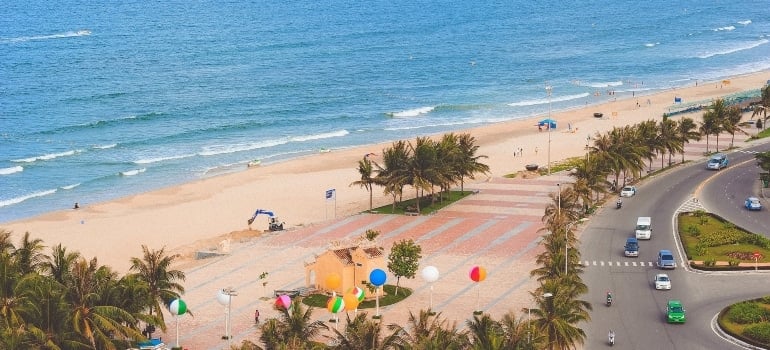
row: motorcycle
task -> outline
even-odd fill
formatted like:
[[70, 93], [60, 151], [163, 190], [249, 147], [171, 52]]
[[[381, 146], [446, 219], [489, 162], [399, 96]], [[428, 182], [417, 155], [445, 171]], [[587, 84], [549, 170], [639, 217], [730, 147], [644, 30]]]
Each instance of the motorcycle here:
[[612, 302], [612, 296], [608, 291], [606, 298], [606, 304], [608, 307], [611, 306]]
[[616, 209], [621, 209], [622, 205], [622, 201], [620, 200], [619, 199], [616, 203]]
[[615, 335], [614, 331], [610, 330], [608, 337], [609, 342], [610, 346], [614, 346], [615, 340]]

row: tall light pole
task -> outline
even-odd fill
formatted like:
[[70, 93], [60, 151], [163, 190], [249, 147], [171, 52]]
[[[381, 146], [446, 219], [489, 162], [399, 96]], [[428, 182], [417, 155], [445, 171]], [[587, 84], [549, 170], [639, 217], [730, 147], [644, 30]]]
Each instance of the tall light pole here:
[[587, 218], [582, 218], [580, 219], [567, 224], [565, 228], [565, 265], [564, 274], [566, 275], [568, 272], [568, 261], [569, 263], [568, 254], [568, 247], [569, 249], [568, 241], [569, 227], [575, 224], [584, 222], [590, 220]]
[[548, 157], [547, 159], [548, 163], [548, 167], [547, 174], [550, 175], [551, 173], [551, 157], [550, 159], [551, 151], [551, 123], [551, 102], [552, 86], [546, 84], [545, 88], [547, 93], [549, 109], [548, 110], [548, 120], [547, 118], [548, 126]]
[[231, 307], [232, 301], [232, 297], [238, 295], [236, 291], [232, 287], [228, 287], [221, 290], [217, 298], [218, 302], [227, 306], [226, 312], [225, 337], [228, 341], [228, 348], [232, 344], [231, 340], [232, 338], [230, 330], [231, 329], [230, 322]]
[[560, 218], [560, 211], [561, 203], [560, 196], [561, 192], [560, 183], [557, 183], [557, 191], [558, 189], [557, 198], [557, 218], [561, 219]]
[[[531, 344], [531, 308], [528, 308], [528, 316], [527, 321], [528, 333], [527, 331], [528, 339], [528, 343]], [[549, 298], [553, 296], [553, 294], [548, 292], [549, 293], [545, 293], [541, 296], [544, 298]]]
[[590, 142], [591, 138], [589, 134], [586, 138], [586, 147], [585, 145], [586, 150], [587, 158], [586, 162], [589, 163], [590, 161]]

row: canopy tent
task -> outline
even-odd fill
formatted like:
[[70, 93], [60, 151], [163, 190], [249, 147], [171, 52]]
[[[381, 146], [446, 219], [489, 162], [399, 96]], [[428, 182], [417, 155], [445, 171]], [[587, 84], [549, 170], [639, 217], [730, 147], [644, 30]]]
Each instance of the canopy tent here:
[[552, 129], [556, 128], [557, 124], [556, 120], [548, 118], [547, 118], [538, 122], [538, 126], [547, 126]]

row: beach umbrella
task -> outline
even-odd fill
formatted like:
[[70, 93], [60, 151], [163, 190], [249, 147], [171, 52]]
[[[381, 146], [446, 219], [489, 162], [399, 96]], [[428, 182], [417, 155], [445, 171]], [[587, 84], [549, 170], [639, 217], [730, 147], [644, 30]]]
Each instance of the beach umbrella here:
[[287, 295], [283, 294], [283, 295], [278, 296], [275, 301], [275, 304], [276, 308], [280, 309], [284, 309], [288, 310], [291, 305], [291, 298]]

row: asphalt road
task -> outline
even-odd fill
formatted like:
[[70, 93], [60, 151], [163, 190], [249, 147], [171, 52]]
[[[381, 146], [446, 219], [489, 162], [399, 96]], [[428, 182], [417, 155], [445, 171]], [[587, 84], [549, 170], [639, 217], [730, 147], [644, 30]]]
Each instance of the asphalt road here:
[[[765, 272], [715, 273], [699, 273], [685, 268], [686, 262], [674, 232], [674, 223], [676, 211], [691, 211], [701, 205], [747, 229], [770, 233], [770, 217], [762, 212], [747, 213], [742, 206], [745, 197], [758, 191], [758, 169], [752, 151], [770, 151], [770, 144], [756, 146], [729, 154], [731, 166], [720, 171], [705, 170], [705, 160], [690, 163], [643, 181], [634, 197], [624, 199], [623, 209], [615, 209], [614, 199], [609, 200], [605, 208], [591, 218], [581, 238], [581, 253], [585, 271], [583, 278], [590, 289], [585, 299], [592, 303], [591, 321], [584, 328], [587, 334], [586, 350], [607, 347], [607, 333], [612, 328], [616, 334], [616, 347], [624, 349], [744, 349], [723, 339], [712, 328], [712, 322], [719, 311], [731, 303], [764, 295], [770, 290], [770, 280]], [[640, 216], [652, 216], [652, 240], [640, 242], [639, 258], [623, 257], [623, 248], [626, 238], [633, 236], [636, 219]], [[659, 249], [668, 249], [674, 252], [677, 263], [677, 269], [667, 271], [672, 281], [672, 291], [656, 291], [652, 283], [653, 276], [661, 271], [655, 266]], [[681, 299], [687, 311], [687, 323], [679, 325], [666, 324], [665, 306], [668, 299]], [[614, 301], [611, 307], [605, 306], [605, 294], [608, 289], [613, 291]]]

